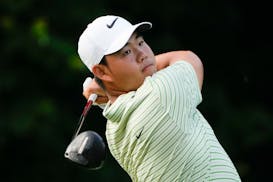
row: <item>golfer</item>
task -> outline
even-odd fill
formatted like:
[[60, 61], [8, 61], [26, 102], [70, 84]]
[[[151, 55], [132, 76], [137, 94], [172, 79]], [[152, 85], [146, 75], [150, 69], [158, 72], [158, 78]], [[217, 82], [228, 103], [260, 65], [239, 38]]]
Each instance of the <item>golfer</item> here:
[[210, 125], [197, 108], [198, 104], [202, 101], [201, 90], [203, 82], [203, 66], [201, 60], [192, 51], [176, 51], [155, 55], [142, 36], [144, 31], [148, 30], [153, 26], [148, 21], [133, 25], [125, 19], [118, 16], [109, 15], [99, 17], [89, 24], [80, 37], [78, 44], [78, 52], [82, 61], [93, 74], [94, 78], [85, 88], [83, 94], [87, 99], [92, 92], [98, 94], [97, 104], [107, 103], [102, 114], [107, 118], [106, 133], [107, 142], [112, 155], [135, 182], [148, 182], [203, 181], [241, 181], [236, 169], [231, 160], [217, 139]]

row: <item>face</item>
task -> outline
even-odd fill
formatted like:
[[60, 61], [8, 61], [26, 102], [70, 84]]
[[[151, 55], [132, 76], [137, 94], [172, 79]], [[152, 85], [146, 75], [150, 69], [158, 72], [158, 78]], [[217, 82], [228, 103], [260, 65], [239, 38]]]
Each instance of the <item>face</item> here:
[[114, 88], [124, 92], [135, 90], [143, 84], [145, 77], [150, 76], [156, 72], [155, 58], [154, 54], [148, 44], [144, 41], [143, 37], [138, 35], [139, 34], [134, 33], [130, 38], [126, 45], [122, 49], [116, 53], [106, 56], [107, 62], [107, 67], [109, 75], [111, 78], [111, 83]]

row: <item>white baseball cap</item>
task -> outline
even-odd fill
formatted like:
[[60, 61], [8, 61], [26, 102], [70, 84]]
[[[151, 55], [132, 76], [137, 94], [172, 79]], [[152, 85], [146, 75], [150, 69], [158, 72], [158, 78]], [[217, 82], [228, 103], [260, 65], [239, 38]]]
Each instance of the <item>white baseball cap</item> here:
[[120, 50], [127, 42], [135, 30], [137, 30], [141, 32], [150, 29], [153, 25], [149, 22], [144, 22], [133, 25], [125, 19], [121, 17], [112, 15], [102, 16], [97, 18], [92, 22], [86, 28], [81, 35], [78, 42], [78, 52], [80, 57], [82, 61], [88, 68], [92, 73], [92, 67], [97, 64], [99, 64], [103, 57], [103, 56], [111, 54], [116, 52]]

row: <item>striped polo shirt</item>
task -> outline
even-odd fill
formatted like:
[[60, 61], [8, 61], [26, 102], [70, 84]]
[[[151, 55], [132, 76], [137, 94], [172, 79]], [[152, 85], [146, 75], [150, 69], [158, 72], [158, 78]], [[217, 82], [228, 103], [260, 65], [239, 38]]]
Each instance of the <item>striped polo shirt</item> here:
[[180, 61], [146, 78], [140, 89], [119, 96], [113, 104], [107, 104], [102, 114], [107, 118], [106, 133], [107, 142], [111, 153], [121, 166], [129, 175], [134, 182], [155, 182], [160, 181], [164, 182], [187, 181], [240, 181], [240, 178], [231, 160], [217, 139], [211, 127], [196, 107], [202, 100], [197, 78], [193, 68], [190, 64], [184, 61]]

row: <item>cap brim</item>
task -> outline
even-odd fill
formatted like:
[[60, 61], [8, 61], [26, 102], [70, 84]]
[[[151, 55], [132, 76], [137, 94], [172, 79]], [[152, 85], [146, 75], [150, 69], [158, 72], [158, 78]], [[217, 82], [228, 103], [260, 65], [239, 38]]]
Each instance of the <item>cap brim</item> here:
[[152, 24], [149, 22], [144, 22], [134, 25], [136, 26], [136, 30], [142, 32], [144, 32], [152, 28]]
[[116, 39], [105, 53], [105, 55], [113, 54], [114, 53], [118, 51], [123, 48], [130, 38], [133, 33], [137, 30], [137, 31], [144, 32], [152, 28], [152, 24], [149, 22], [141, 22], [143, 23], [139, 23], [135, 25], [134, 25], [128, 29], [124, 30]]

